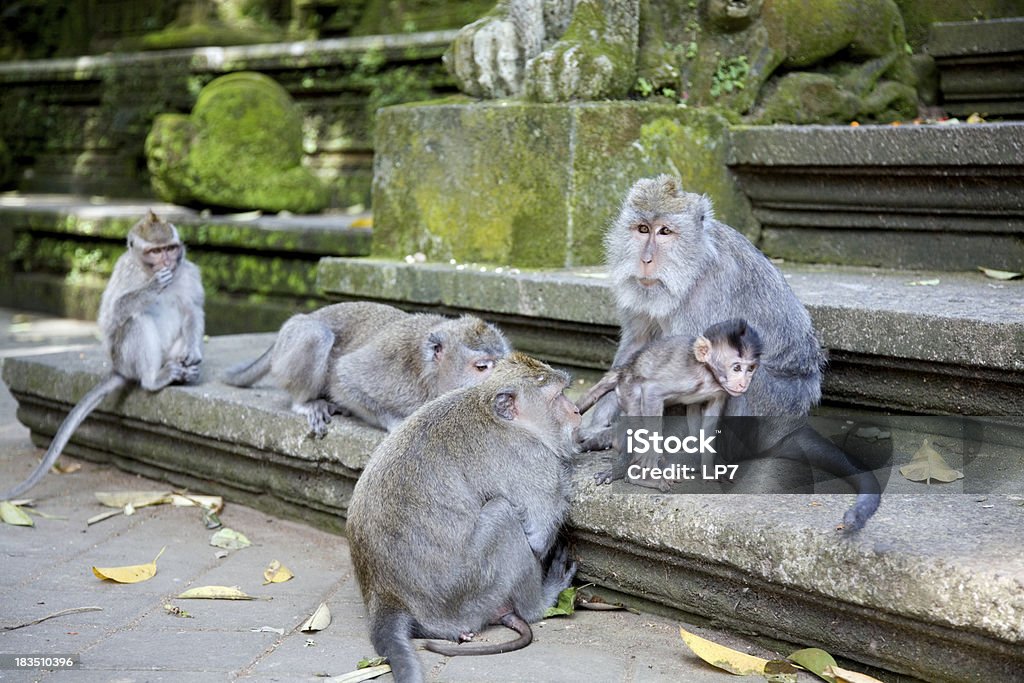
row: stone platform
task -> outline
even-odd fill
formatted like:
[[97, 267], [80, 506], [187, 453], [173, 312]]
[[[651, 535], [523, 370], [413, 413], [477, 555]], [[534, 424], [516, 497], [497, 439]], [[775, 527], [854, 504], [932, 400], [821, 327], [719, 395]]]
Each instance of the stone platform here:
[[[785, 263], [780, 267], [797, 296], [808, 309], [831, 357], [824, 385], [825, 401], [832, 405], [902, 412], [984, 415], [1021, 415], [1024, 407], [1024, 281], [999, 282], [974, 273], [943, 273], [830, 266], [809, 266]], [[373, 299], [402, 306], [448, 313], [470, 311], [499, 322], [517, 348], [552, 362], [603, 372], [611, 362], [617, 343], [617, 320], [609, 284], [602, 268], [530, 271], [465, 264], [414, 264], [376, 259], [326, 258], [319, 267], [318, 285], [331, 298]]]
[[[1018, 530], [1024, 487], [1019, 468], [1004, 481], [1003, 495], [923, 495], [909, 492], [915, 485], [893, 479], [877, 516], [854, 538], [843, 538], [834, 529], [852, 495], [647, 495], [625, 484], [596, 487], [591, 475], [606, 464], [599, 456], [579, 456], [571, 516], [572, 536], [582, 579], [623, 594], [645, 608], [700, 615], [714, 624], [802, 646], [819, 646], [844, 657], [930, 682], [1014, 681], [1024, 667], [1024, 551]], [[272, 335], [245, 335], [210, 339], [200, 385], [171, 388], [152, 396], [138, 389], [107, 400], [77, 433], [67, 452], [202, 492], [224, 494], [228, 499], [337, 531], [341, 530], [353, 484], [382, 433], [350, 419], [336, 418], [324, 440], [308, 439], [304, 420], [288, 411], [286, 395], [272, 388], [236, 389], [215, 379], [230, 364], [263, 351]], [[105, 373], [105, 361], [99, 349], [5, 360], [2, 377], [19, 403], [18, 419], [31, 428], [33, 441], [44, 445], [74, 401]], [[908, 457], [920, 439], [893, 431], [894, 446], [900, 457]]]

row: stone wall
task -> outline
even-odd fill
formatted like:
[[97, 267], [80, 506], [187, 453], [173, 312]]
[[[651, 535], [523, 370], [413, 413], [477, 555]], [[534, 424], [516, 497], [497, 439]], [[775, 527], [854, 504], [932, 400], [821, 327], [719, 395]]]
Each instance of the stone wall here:
[[12, 187], [27, 192], [94, 194], [116, 197], [152, 197], [142, 144], [156, 114], [168, 112], [189, 113], [201, 88], [216, 77], [234, 71], [250, 70], [266, 73], [284, 86], [304, 112], [306, 163], [332, 186], [335, 206], [369, 205], [372, 169], [374, 117], [377, 107], [452, 93], [454, 88], [438, 58], [452, 38], [451, 32], [427, 33], [218, 48], [203, 48], [0, 64], [0, 139], [8, 145], [17, 168]]

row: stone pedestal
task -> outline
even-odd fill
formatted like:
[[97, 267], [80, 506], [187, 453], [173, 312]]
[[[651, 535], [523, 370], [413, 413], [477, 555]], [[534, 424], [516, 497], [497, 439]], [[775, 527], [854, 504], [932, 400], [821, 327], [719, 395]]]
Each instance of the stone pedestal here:
[[491, 102], [467, 104], [435, 104], [393, 107], [378, 112], [375, 148], [374, 209], [374, 253], [399, 258], [421, 251], [431, 260], [456, 260], [528, 267], [559, 267], [602, 263], [602, 236], [630, 186], [639, 178], [667, 172], [681, 177], [687, 190], [710, 194], [720, 218], [751, 234], [755, 225], [746, 198], [738, 191], [725, 164], [729, 134], [726, 121], [718, 115], [669, 105], [628, 102], [552, 104]]

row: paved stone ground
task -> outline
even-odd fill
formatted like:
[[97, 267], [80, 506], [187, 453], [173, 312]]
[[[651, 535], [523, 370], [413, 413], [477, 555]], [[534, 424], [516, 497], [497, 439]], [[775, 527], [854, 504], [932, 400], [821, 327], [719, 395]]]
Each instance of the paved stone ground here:
[[[61, 518], [35, 517], [35, 528], [0, 526], [0, 654], [77, 655], [82, 663], [78, 671], [0, 670], [1, 681], [206, 681], [243, 680], [266, 681], [318, 680], [352, 671], [359, 659], [374, 655], [365, 631], [365, 613], [353, 574], [346, 539], [229, 503], [221, 515], [224, 525], [245, 533], [255, 544], [218, 559], [197, 510], [164, 505], [139, 509], [131, 517], [117, 516], [88, 527], [85, 520], [104, 510], [93, 497], [95, 491], [160, 490], [165, 485], [82, 461], [80, 471], [48, 476], [32, 493], [39, 511]], [[689, 653], [678, 636], [678, 625], [734, 648], [770, 658], [778, 654], [733, 635], [646, 614], [580, 611], [569, 619], [549, 619], [535, 626], [535, 642], [523, 651], [490, 657], [447, 658], [420, 651], [430, 681], [617, 681], [688, 681], [699, 683], [733, 680], [733, 676], [710, 667]], [[61, 350], [95, 344], [95, 327], [88, 323], [51, 319], [0, 310], [0, 357]], [[5, 485], [25, 476], [40, 451], [31, 445], [28, 431], [15, 420], [16, 403], [0, 384], [0, 479]], [[90, 568], [149, 563], [165, 545], [155, 578], [139, 584], [116, 584], [96, 579]], [[188, 588], [205, 585], [237, 585], [259, 601], [176, 600], [172, 597]], [[328, 629], [308, 635], [296, 629], [323, 601], [334, 617]], [[294, 572], [294, 580], [263, 586], [262, 571], [275, 558]], [[6, 628], [70, 608], [97, 606], [103, 610], [68, 615], [10, 631]], [[192, 618], [174, 617], [164, 610], [168, 602], [192, 614]], [[505, 639], [508, 633], [492, 628], [481, 639]], [[800, 681], [818, 680], [804, 673]]]

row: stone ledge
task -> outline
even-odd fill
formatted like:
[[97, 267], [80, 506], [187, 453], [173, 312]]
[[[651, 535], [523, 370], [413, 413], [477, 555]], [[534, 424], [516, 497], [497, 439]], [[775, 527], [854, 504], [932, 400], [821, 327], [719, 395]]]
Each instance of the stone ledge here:
[[[985, 507], [968, 495], [887, 495], [878, 514], [858, 537], [844, 541], [832, 530], [852, 496], [643, 495], [624, 486], [596, 487], [591, 481], [600, 459], [580, 456], [571, 516], [572, 533], [583, 580], [737, 628], [808, 646], [815, 645], [865, 663], [937, 682], [1012, 680], [1024, 665], [1024, 558], [1017, 533], [1019, 507], [1012, 498], [990, 496]], [[207, 346], [202, 385], [170, 388], [154, 396], [138, 390], [109, 400], [85, 423], [67, 452], [106, 462], [200, 492], [226, 495], [229, 499], [340, 531], [352, 488], [369, 454], [383, 433], [349, 419], [337, 418], [323, 441], [306, 438], [304, 420], [288, 412], [286, 395], [270, 388], [236, 389], [212, 380], [229, 364], [261, 351], [270, 342], [271, 334], [212, 338]], [[96, 350], [5, 360], [2, 376], [19, 402], [18, 418], [32, 429], [34, 442], [45, 443], [69, 408], [106, 370], [102, 352]]]
[[1024, 123], [900, 126], [799, 126], [739, 127], [731, 129], [729, 167], [753, 205], [753, 213], [761, 225], [761, 249], [771, 255], [804, 262], [951, 270], [974, 270], [977, 265], [1012, 270], [1024, 262], [1024, 188], [1019, 181], [1024, 172]]
[[[1024, 414], [1024, 281], [998, 283], [979, 274], [910, 272], [785, 264], [781, 269], [800, 300], [807, 306], [832, 359], [825, 383], [826, 400], [888, 410], [977, 414]], [[317, 285], [330, 297], [380, 300], [404, 306], [447, 311], [472, 311], [500, 322], [518, 348], [554, 362], [602, 370], [612, 361], [617, 337], [617, 320], [609, 285], [601, 269], [521, 271], [469, 265], [417, 264], [373, 259], [325, 258], [320, 265]], [[936, 286], [909, 286], [910, 282], [939, 279]]]
[[123, 252], [127, 231], [150, 208], [177, 225], [191, 257], [201, 268], [207, 295], [207, 331], [214, 334], [275, 329], [290, 313], [324, 303], [313, 283], [317, 261], [324, 255], [362, 255], [369, 252], [372, 233], [367, 216], [330, 215], [296, 216], [237, 214], [203, 216], [193, 210], [170, 204], [140, 200], [105, 201], [98, 205], [83, 197], [64, 195], [5, 195], [0, 196], [0, 250], [6, 257], [0, 264], [0, 303], [9, 306], [94, 320], [102, 289], [117, 257]]

